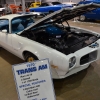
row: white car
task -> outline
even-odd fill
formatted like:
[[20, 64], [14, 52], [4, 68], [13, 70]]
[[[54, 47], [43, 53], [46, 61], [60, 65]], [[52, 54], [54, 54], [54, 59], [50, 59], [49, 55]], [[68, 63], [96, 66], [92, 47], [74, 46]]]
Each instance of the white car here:
[[52, 77], [56, 79], [64, 78], [69, 76], [82, 70], [87, 68], [92, 62], [99, 59], [100, 57], [100, 34], [95, 32], [90, 31], [85, 29], [82, 29], [78, 27], [70, 27], [67, 21], [86, 12], [94, 9], [98, 7], [100, 7], [98, 4], [89, 4], [87, 5], [81, 5], [81, 6], [69, 9], [62, 9], [47, 16], [35, 22], [34, 23], [34, 19], [35, 19], [33, 15], [21, 15], [15, 14], [0, 17], [0, 31], [1, 29], [0, 36], [0, 45], [7, 50], [22, 59], [26, 61], [33, 61], [35, 60], [49, 58], [50, 66], [51, 64]]
[[5, 8], [0, 8], [0, 12], [1, 11], [5, 10]]

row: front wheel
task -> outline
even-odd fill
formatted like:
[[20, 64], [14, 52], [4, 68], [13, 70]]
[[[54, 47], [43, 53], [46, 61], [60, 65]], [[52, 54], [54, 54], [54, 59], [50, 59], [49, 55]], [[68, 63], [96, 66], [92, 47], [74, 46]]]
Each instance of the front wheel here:
[[32, 12], [35, 12], [33, 9]]
[[53, 13], [55, 11], [49, 11], [49, 14]]
[[36, 60], [38, 60], [38, 58], [34, 55], [33, 54], [28, 52], [28, 53], [25, 54], [25, 61], [28, 62], [32, 62]]

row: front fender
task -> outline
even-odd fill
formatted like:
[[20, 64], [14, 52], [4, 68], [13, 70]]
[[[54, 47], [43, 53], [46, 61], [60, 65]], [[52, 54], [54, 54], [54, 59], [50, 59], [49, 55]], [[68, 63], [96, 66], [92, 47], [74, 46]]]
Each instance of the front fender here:
[[37, 56], [38, 59], [41, 59], [41, 55], [42, 57], [41, 53], [37, 52], [39, 51], [29, 46], [24, 48], [23, 47], [22, 53], [23, 57], [24, 60], [24, 57], [23, 53], [26, 51], [30, 52], [36, 56]]
[[37, 56], [39, 60], [48, 58], [51, 66], [53, 69], [57, 71], [58, 75], [62, 75], [67, 74], [65, 73], [69, 71], [69, 59], [74, 56], [76, 56], [74, 54], [70, 54], [69, 57], [67, 54], [67, 56], [64, 54], [60, 53], [60, 52], [55, 50], [51, 48], [43, 47], [39, 46], [39, 48], [36, 48], [34, 45], [35, 48], [32, 47], [32, 46], [28, 46], [23, 48], [23, 52], [26, 51], [28, 51], [32, 53], [36, 56]]
[[[24, 51], [28, 51], [35, 55], [35, 57], [36, 55], [39, 60], [49, 58], [50, 63], [52, 59], [52, 51], [51, 50], [44, 47], [44, 48], [41, 47], [36, 49], [31, 46], [26, 46], [28, 47], [24, 47], [22, 51], [22, 55]], [[23, 57], [24, 59], [24, 56]]]

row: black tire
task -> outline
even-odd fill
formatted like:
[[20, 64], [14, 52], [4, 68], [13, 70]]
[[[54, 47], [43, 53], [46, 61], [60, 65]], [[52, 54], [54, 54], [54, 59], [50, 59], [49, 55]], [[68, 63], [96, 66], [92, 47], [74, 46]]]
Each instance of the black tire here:
[[39, 16], [36, 14], [35, 17], [36, 18]]
[[82, 16], [79, 16], [79, 21], [86, 21], [86, 17], [84, 15], [80, 15]]
[[33, 9], [32, 12], [35, 12]]
[[38, 60], [38, 58], [33, 54], [29, 52], [28, 52], [24, 55], [25, 59], [25, 62], [31, 62], [35, 60]]
[[49, 14], [53, 13], [55, 11], [49, 11]]
[[0, 47], [0, 52], [2, 49], [2, 47]]

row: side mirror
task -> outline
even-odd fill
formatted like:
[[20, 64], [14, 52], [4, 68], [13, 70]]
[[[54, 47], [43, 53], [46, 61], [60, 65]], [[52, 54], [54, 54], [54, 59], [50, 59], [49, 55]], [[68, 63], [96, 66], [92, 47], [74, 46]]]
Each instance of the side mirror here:
[[7, 33], [7, 30], [5, 29], [1, 31], [4, 33]]

